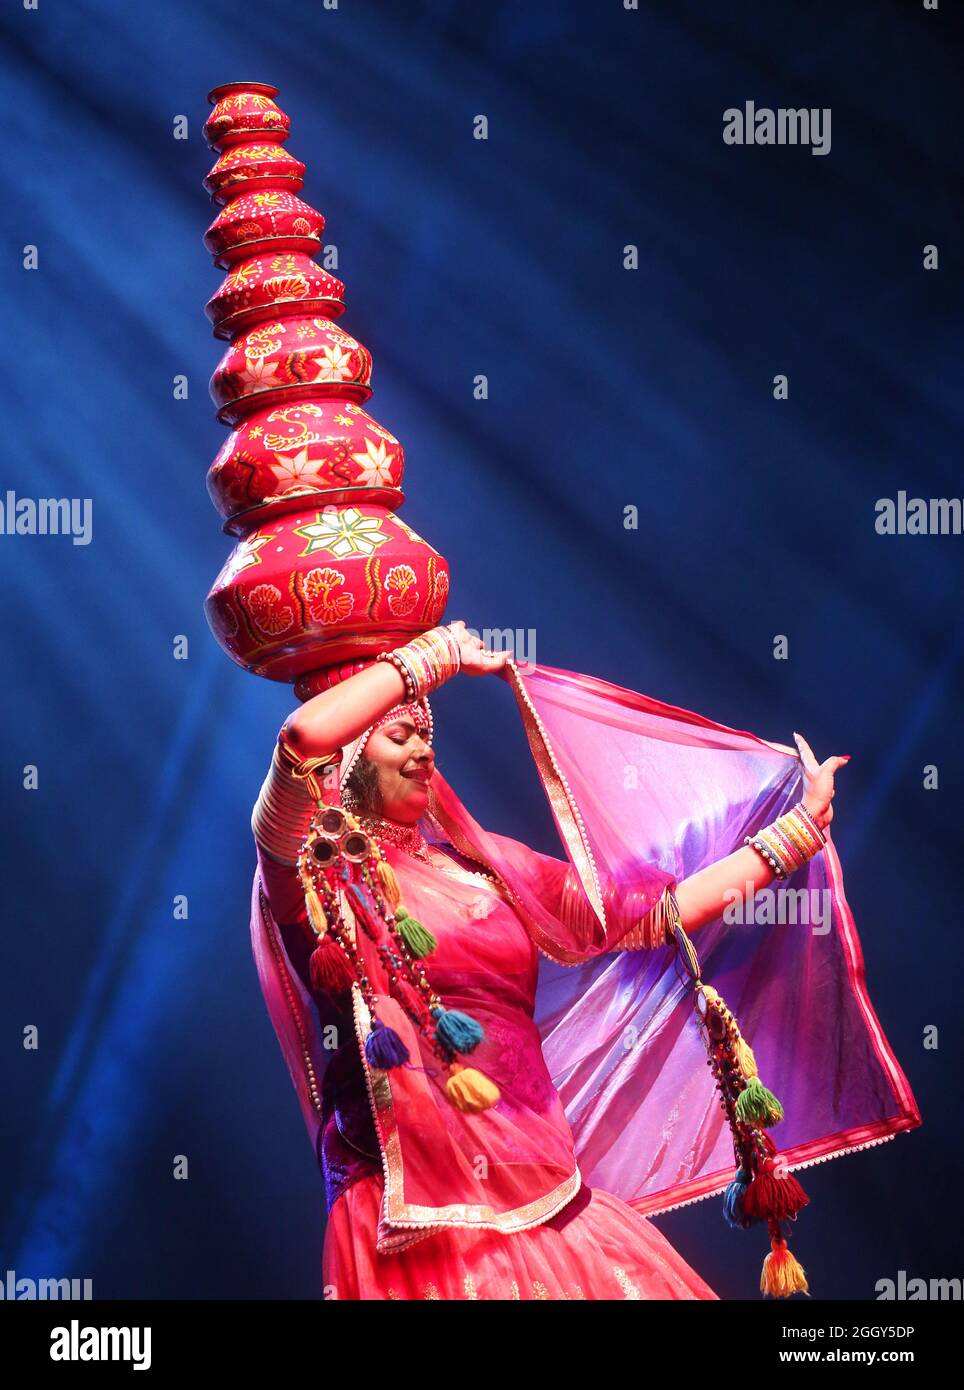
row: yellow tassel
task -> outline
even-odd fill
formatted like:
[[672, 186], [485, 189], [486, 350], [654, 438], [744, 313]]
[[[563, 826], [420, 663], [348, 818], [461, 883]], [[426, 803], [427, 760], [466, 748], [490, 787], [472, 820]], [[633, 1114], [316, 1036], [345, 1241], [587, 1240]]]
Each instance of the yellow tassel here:
[[735, 1018], [719, 994], [713, 987], [701, 982], [700, 987], [708, 1003], [716, 1006], [732, 1024], [734, 1030], [733, 1045], [736, 1060], [742, 1074], [747, 1080], [758, 1076], [758, 1066], [753, 1052], [750, 1046], [741, 1035]]
[[809, 1287], [804, 1270], [783, 1240], [773, 1238], [771, 1253], [766, 1256], [762, 1269], [760, 1285], [761, 1291], [765, 1296], [780, 1297], [788, 1297], [796, 1293], [809, 1294]]
[[376, 872], [386, 900], [393, 911], [397, 908], [401, 897], [401, 890], [393, 868], [384, 858], [380, 858], [376, 866]]
[[496, 1085], [477, 1069], [453, 1063], [450, 1075], [446, 1082], [446, 1091], [448, 1099], [460, 1111], [470, 1113], [479, 1113], [497, 1104], [500, 1099], [500, 1093]]
[[734, 1044], [734, 1048], [737, 1064], [744, 1078], [748, 1079], [758, 1076], [758, 1068], [754, 1054], [749, 1044], [743, 1039], [742, 1035], [737, 1035]]
[[324, 937], [328, 929], [328, 925], [321, 900], [314, 886], [310, 873], [302, 861], [299, 865], [299, 870], [308, 916], [315, 933], [319, 939]]
[[314, 930], [319, 939], [325, 936], [328, 926], [321, 901], [313, 885], [308, 885], [305, 890], [305, 898], [307, 911]]

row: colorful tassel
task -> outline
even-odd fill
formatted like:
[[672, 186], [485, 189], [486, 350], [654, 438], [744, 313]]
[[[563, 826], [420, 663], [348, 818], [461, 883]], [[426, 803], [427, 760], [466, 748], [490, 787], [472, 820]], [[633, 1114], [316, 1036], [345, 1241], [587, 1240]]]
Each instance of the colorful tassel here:
[[302, 881], [308, 917], [315, 932], [319, 937], [324, 937], [328, 927], [327, 919], [319, 896], [310, 878], [302, 873]]
[[440, 1005], [431, 1009], [431, 1015], [435, 1021], [437, 1034], [441, 1042], [454, 1052], [469, 1053], [480, 1044], [484, 1037], [484, 1032], [480, 1024], [468, 1014], [457, 1010], [446, 1009]]
[[736, 1119], [745, 1124], [757, 1123], [770, 1128], [784, 1118], [783, 1108], [779, 1101], [760, 1081], [758, 1076], [752, 1076], [746, 1086], [736, 1099], [735, 1108]]
[[734, 1179], [728, 1186], [724, 1194], [723, 1210], [724, 1218], [730, 1226], [736, 1229], [747, 1229], [751, 1223], [743, 1208], [743, 1199], [749, 1183], [749, 1174], [742, 1168], [738, 1168]]
[[432, 953], [437, 947], [437, 941], [433, 934], [420, 922], [411, 916], [404, 907], [397, 905], [396, 910], [396, 924], [398, 931], [412, 955], [416, 958], [422, 958]]
[[445, 1087], [448, 1099], [459, 1111], [470, 1113], [479, 1113], [497, 1104], [500, 1099], [500, 1093], [497, 1086], [487, 1077], [476, 1069], [453, 1063]]
[[376, 867], [376, 872], [383, 894], [393, 911], [397, 908], [400, 902], [401, 894], [400, 886], [393, 868], [385, 858], [379, 858]]
[[790, 1173], [777, 1171], [772, 1160], [767, 1160], [760, 1172], [750, 1182], [743, 1197], [742, 1210], [748, 1221], [766, 1220], [777, 1221], [795, 1218], [804, 1207], [809, 1204], [809, 1198], [796, 1178]]
[[355, 978], [351, 965], [343, 951], [327, 934], [319, 943], [312, 953], [309, 963], [310, 982], [314, 990], [321, 993], [336, 994], [351, 988]]
[[788, 1297], [796, 1293], [809, 1294], [809, 1288], [804, 1269], [789, 1249], [785, 1240], [778, 1236], [773, 1236], [771, 1243], [771, 1253], [766, 1256], [761, 1274], [760, 1289], [765, 1296], [780, 1297]]
[[365, 1042], [365, 1051], [368, 1062], [371, 1067], [382, 1070], [390, 1070], [403, 1065], [409, 1061], [409, 1053], [404, 1043], [394, 1029], [376, 1020]]
[[758, 1070], [756, 1060], [751, 1048], [741, 1035], [737, 1034], [733, 1043], [735, 1059], [742, 1076], [747, 1080], [758, 1076]]

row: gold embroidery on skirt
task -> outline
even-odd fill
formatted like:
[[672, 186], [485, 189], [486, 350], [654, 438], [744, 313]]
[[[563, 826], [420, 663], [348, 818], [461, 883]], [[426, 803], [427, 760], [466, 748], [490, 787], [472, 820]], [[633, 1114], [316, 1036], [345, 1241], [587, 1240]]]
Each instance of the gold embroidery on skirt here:
[[639, 1290], [632, 1282], [622, 1268], [613, 1265], [612, 1272], [624, 1293], [624, 1297], [629, 1300], [640, 1300], [641, 1296]]
[[[613, 1267], [614, 1274], [629, 1299], [638, 1299], [642, 1296], [621, 1268]], [[479, 1295], [474, 1275], [465, 1275], [463, 1279], [463, 1288], [465, 1299], [471, 1301], [479, 1301]], [[538, 1280], [532, 1280], [533, 1295], [536, 1299], [552, 1301], [553, 1297], [545, 1284]], [[441, 1301], [442, 1297], [436, 1285], [430, 1282], [425, 1286], [422, 1297], [424, 1300]], [[559, 1299], [567, 1301], [571, 1299], [585, 1301], [586, 1296], [581, 1286], [576, 1285], [571, 1296], [564, 1291], [558, 1295]], [[520, 1301], [519, 1283], [513, 1279], [510, 1284], [509, 1300]], [[399, 1301], [403, 1297], [390, 1285], [386, 1295], [389, 1300]]]

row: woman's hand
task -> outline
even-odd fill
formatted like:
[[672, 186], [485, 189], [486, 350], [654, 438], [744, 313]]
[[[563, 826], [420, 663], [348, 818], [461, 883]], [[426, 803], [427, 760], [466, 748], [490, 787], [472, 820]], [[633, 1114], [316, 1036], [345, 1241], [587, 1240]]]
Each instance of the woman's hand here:
[[821, 830], [826, 829], [833, 817], [832, 799], [835, 793], [834, 776], [837, 770], [849, 761], [849, 756], [834, 755], [818, 765], [812, 750], [800, 734], [793, 734], [801, 759], [804, 775], [804, 787], [803, 804], [813, 817]]
[[461, 655], [461, 672], [471, 675], [483, 675], [501, 670], [510, 658], [511, 652], [491, 652], [486, 650], [481, 640], [469, 633], [463, 620], [456, 620], [446, 625], [457, 639]]

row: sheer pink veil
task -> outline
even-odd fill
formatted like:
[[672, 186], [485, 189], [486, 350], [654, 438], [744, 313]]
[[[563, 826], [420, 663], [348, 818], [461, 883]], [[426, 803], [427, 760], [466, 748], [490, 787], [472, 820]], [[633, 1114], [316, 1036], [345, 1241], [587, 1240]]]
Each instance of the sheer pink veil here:
[[[581, 673], [509, 663], [504, 674], [516, 699], [535, 765], [558, 828], [562, 855], [555, 859], [480, 826], [437, 769], [426, 823], [461, 850], [493, 867], [513, 894], [520, 914], [543, 955], [535, 1012], [550, 1073], [561, 1095], [584, 1179], [652, 1214], [721, 1191], [734, 1175], [730, 1132], [719, 1107], [688, 989], [669, 951], [615, 951], [620, 939], [658, 898], [663, 888], [721, 857], [800, 798], [802, 779], [798, 755], [790, 749]], [[828, 847], [767, 902], [757, 894], [754, 923], [716, 921], [694, 934], [704, 979], [722, 993], [757, 1056], [762, 1078], [783, 1104], [786, 1117], [772, 1134], [789, 1167], [798, 1168], [888, 1139], [921, 1123], [914, 1097], [868, 997], [862, 954], [836, 851]], [[251, 935], [263, 989], [313, 1140], [317, 1138], [318, 1108], [313, 1099], [325, 1061], [315, 1013], [289, 965], [255, 877]], [[574, 883], [580, 911], [571, 910]]]
[[[868, 997], [861, 949], [835, 849], [830, 841], [824, 851], [768, 901], [779, 921], [766, 923], [766, 900], [757, 895], [757, 921], [709, 924], [693, 935], [706, 980], [719, 990], [739, 1020], [767, 1084], [782, 1100], [786, 1118], [772, 1133], [790, 1169], [883, 1141], [921, 1122], [915, 1100]], [[722, 1190], [734, 1173], [730, 1133], [718, 1104], [687, 989], [662, 953], [620, 952], [568, 969], [547, 965], [541, 977], [536, 1011], [549, 1068], [565, 1105], [586, 1179], [651, 1213]], [[585, 675], [533, 666], [527, 673], [508, 673], [535, 753], [543, 736], [569, 789], [597, 858], [616, 875], [629, 850], [678, 881], [741, 846], [744, 837], [794, 804], [803, 789], [797, 752]]]

